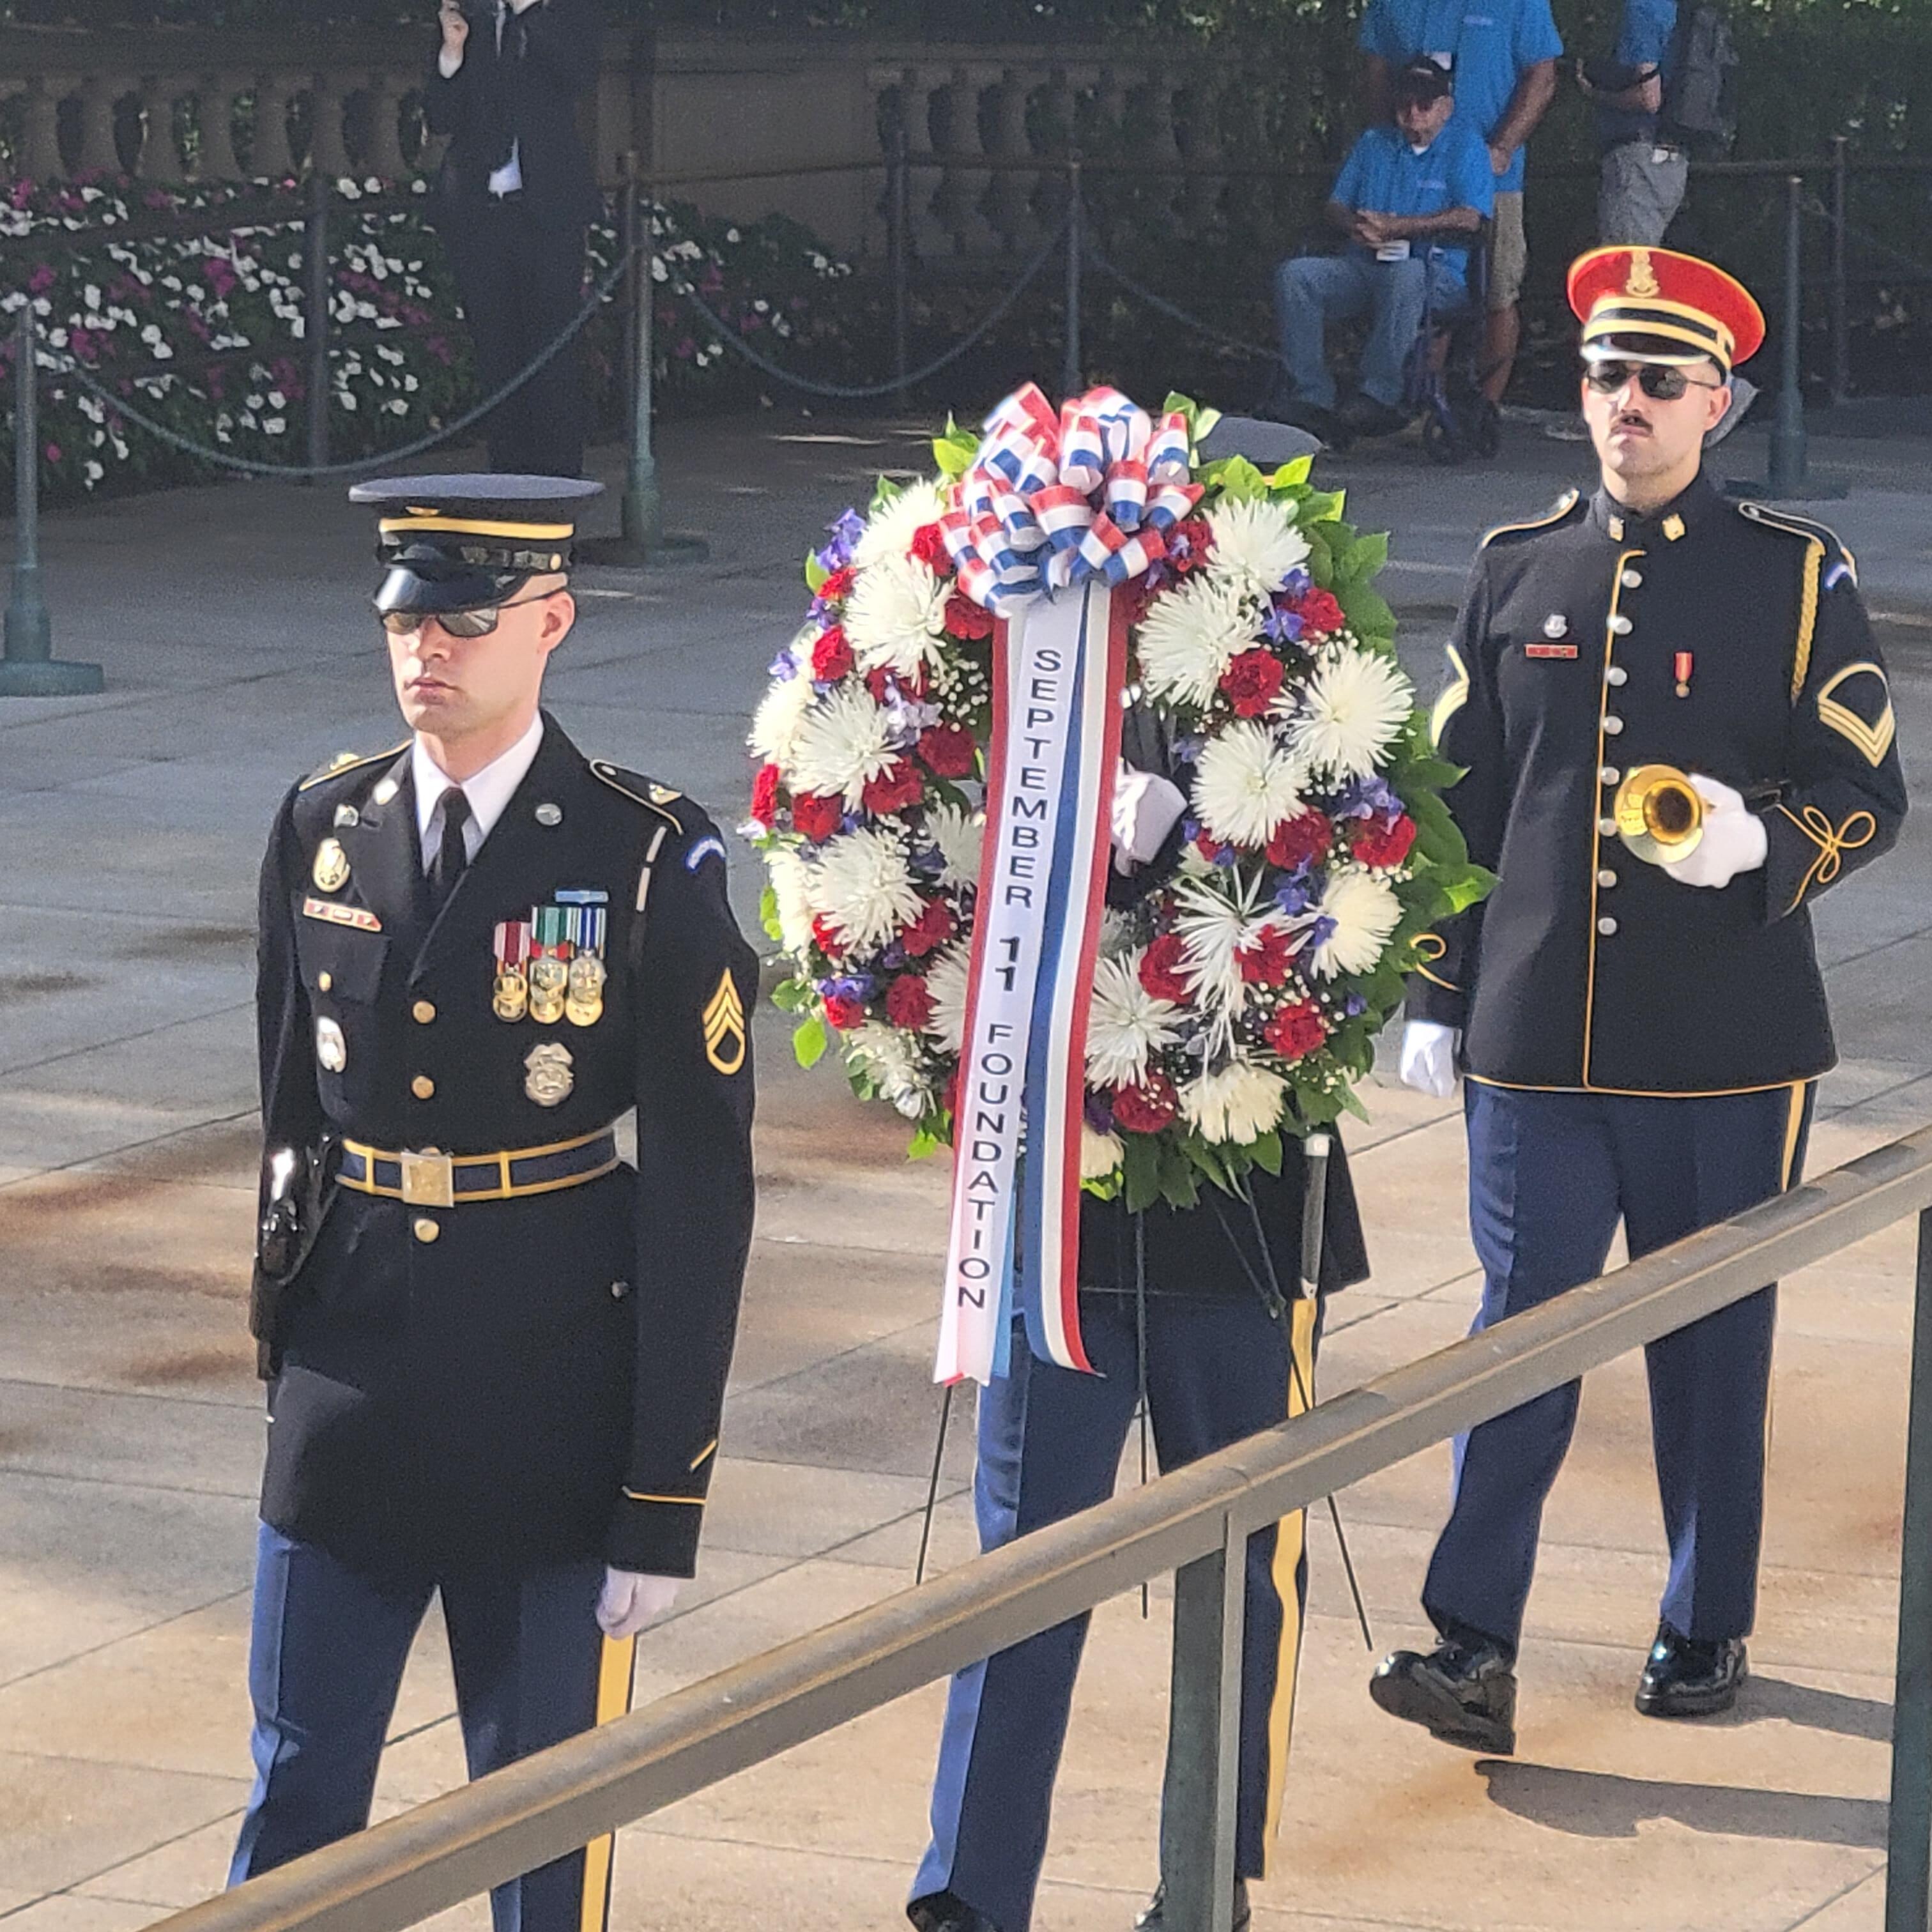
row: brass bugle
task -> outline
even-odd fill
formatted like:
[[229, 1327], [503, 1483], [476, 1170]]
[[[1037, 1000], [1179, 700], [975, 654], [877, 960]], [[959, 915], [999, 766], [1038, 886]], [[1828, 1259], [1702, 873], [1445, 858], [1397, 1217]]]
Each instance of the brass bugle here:
[[1706, 808], [1703, 799], [1685, 773], [1674, 766], [1653, 764], [1631, 770], [1619, 786], [1614, 800], [1613, 814], [1619, 838], [1635, 856], [1652, 864], [1669, 864], [1686, 858], [1701, 840]]

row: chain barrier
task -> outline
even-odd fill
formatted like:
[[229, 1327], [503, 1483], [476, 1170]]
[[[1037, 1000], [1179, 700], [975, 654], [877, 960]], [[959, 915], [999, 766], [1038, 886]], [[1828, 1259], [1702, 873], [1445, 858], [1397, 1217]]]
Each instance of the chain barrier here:
[[[355, 476], [410, 459], [446, 442], [481, 421], [536, 376], [572, 342], [607, 301], [629, 267], [631, 253], [626, 250], [596, 286], [578, 314], [525, 368], [493, 394], [448, 424], [400, 448], [343, 463], [317, 466], [278, 464], [238, 457], [200, 443], [150, 416], [94, 379], [83, 364], [44, 348], [39, 364], [75, 384], [119, 416], [184, 454], [242, 474], [293, 482]], [[156, 376], [140, 376], [132, 380], [166, 380], [165, 372]]]
[[957, 361], [1005, 318], [1020, 297], [1058, 250], [1066, 232], [1064, 218], [1024, 267], [1016, 282], [968, 333], [931, 362], [885, 382], [862, 385], [834, 384], [804, 377], [788, 370], [754, 350], [687, 284], [672, 283], [671, 291], [686, 301], [725, 344], [760, 372], [807, 394], [842, 400], [869, 399], [895, 393], [925, 380]]
[[1089, 243], [1084, 250], [1088, 260], [1117, 283], [1124, 291], [1168, 319], [1228, 350], [1258, 360], [1274, 362], [1280, 355], [1278, 348], [1259, 345], [1231, 334], [1193, 315], [1138, 282]]

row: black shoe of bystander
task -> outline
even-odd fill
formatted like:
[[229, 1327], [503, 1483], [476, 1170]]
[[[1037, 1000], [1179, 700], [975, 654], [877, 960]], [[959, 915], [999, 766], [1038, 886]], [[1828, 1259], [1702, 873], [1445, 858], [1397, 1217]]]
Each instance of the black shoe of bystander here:
[[1429, 1654], [1397, 1650], [1384, 1659], [1370, 1681], [1371, 1698], [1382, 1709], [1404, 1720], [1422, 1725], [1438, 1738], [1467, 1750], [1509, 1756], [1515, 1750], [1514, 1715], [1516, 1690], [1510, 1654], [1498, 1642], [1472, 1636], [1468, 1641], [1447, 1638]]

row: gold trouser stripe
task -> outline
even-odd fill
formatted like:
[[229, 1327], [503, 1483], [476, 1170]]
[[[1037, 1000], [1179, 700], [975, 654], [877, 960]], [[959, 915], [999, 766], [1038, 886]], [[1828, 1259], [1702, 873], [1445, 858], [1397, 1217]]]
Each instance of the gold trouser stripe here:
[[[1281, 1607], [1282, 1630], [1268, 1726], [1268, 1788], [1264, 1835], [1264, 1876], [1272, 1875], [1273, 1858], [1286, 1790], [1286, 1773], [1291, 1742], [1299, 1661], [1305, 1623], [1302, 1569], [1306, 1552], [1306, 1510], [1295, 1512], [1279, 1521], [1271, 1578]], [[1287, 1394], [1289, 1418], [1305, 1413], [1304, 1390], [1312, 1396], [1319, 1301], [1311, 1297], [1294, 1300], [1289, 1311], [1289, 1343], [1293, 1365]]]
[[[1780, 1168], [1780, 1191], [1789, 1191], [1797, 1178], [1797, 1157], [1813, 1082], [1803, 1080], [1791, 1084], [1789, 1110]], [[1766, 1486], [1768, 1486], [1774, 1434], [1775, 1372], [1767, 1382], [1763, 1447]]]
[[[601, 1726], [628, 1713], [632, 1702], [635, 1638], [603, 1640], [595, 1721]], [[608, 1834], [586, 1846], [579, 1932], [607, 1932], [614, 1851], [614, 1838]]]

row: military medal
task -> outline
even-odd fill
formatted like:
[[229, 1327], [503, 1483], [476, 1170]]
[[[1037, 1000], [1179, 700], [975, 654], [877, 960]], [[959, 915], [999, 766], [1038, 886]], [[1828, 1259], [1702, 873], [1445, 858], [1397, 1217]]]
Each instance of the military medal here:
[[564, 1018], [569, 984], [569, 967], [565, 955], [565, 908], [554, 905], [533, 908], [534, 947], [528, 974], [530, 1016], [540, 1024], [554, 1025]]
[[313, 882], [319, 890], [328, 894], [339, 891], [349, 881], [351, 866], [340, 842], [332, 837], [325, 839], [317, 849], [312, 867]]
[[567, 908], [571, 953], [565, 1017], [574, 1025], [588, 1028], [602, 1016], [607, 970], [602, 956], [607, 911], [603, 905], [585, 904]]
[[506, 1022], [517, 1022], [524, 1018], [530, 1004], [530, 985], [524, 967], [530, 953], [531, 928], [526, 921], [500, 922], [495, 928], [494, 949], [496, 964], [491, 1005], [496, 1018]]
[[1674, 656], [1674, 669], [1676, 695], [1680, 699], [1689, 697], [1694, 662], [1693, 652], [1679, 650]]
[[548, 1108], [560, 1105], [568, 1095], [574, 1085], [570, 1049], [558, 1042], [539, 1042], [525, 1058], [525, 1090], [527, 1097], [538, 1106]]
[[330, 1017], [320, 1017], [316, 1022], [316, 1049], [318, 1064], [325, 1071], [340, 1075], [346, 1066], [346, 1048], [345, 1036], [339, 1023]]

